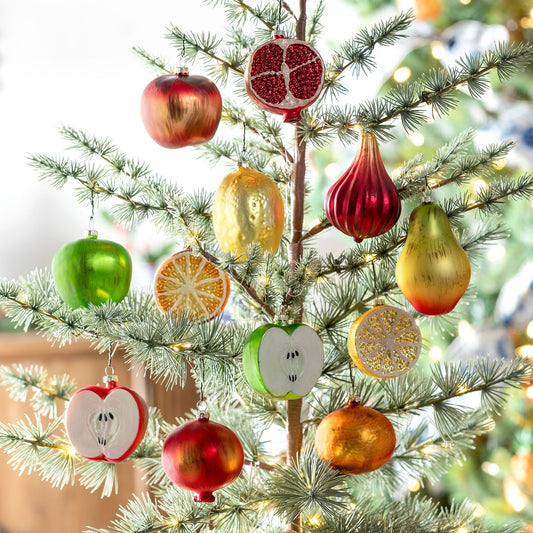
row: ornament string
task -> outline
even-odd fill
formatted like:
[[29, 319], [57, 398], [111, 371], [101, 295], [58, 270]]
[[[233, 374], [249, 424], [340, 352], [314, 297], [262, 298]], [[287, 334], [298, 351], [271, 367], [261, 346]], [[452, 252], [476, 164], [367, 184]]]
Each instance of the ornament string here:
[[207, 409], [207, 403], [204, 396], [204, 362], [200, 359], [198, 362], [198, 372], [199, 388], [199, 392], [200, 398], [196, 405], [198, 412], [198, 418], [208, 418], [209, 416]]
[[374, 259], [371, 259], [371, 264], [373, 275], [374, 295], [374, 299], [377, 301], [379, 299], [379, 295], [377, 283], [377, 277]]
[[95, 230], [94, 222], [95, 210], [95, 192], [94, 188], [95, 186], [96, 185], [92, 184], [91, 189], [90, 202], [91, 212], [89, 222], [89, 231], [92, 232]]
[[243, 127], [242, 146], [240, 155], [240, 159], [239, 166], [243, 166], [242, 164], [247, 162], [247, 157], [246, 136], [246, 118], [243, 114]]
[[275, 31], [276, 34], [279, 34], [280, 30], [282, 14], [282, 0], [279, 0], [278, 9], [278, 16]]

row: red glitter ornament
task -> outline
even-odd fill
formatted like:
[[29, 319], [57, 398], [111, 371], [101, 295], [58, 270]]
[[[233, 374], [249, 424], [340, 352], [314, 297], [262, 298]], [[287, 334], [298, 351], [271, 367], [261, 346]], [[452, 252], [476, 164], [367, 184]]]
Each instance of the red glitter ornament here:
[[356, 242], [360, 242], [366, 238], [383, 234], [395, 224], [401, 214], [401, 202], [397, 189], [388, 174], [381, 158], [377, 141], [373, 133], [369, 132], [362, 132], [360, 149], [352, 164], [344, 174], [331, 186], [326, 195], [325, 206], [326, 215], [331, 224], [344, 233], [353, 237]]
[[278, 114], [282, 114], [285, 122], [293, 122], [299, 120], [301, 110], [314, 102], [320, 94], [324, 80], [324, 67], [321, 57], [313, 47], [304, 41], [286, 38], [277, 34], [274, 39], [258, 47], [251, 55], [245, 75], [245, 82], [247, 90], [252, 100], [260, 107], [268, 111]]
[[162, 466], [169, 479], [179, 487], [195, 492], [194, 501], [203, 502], [214, 502], [215, 498], [212, 491], [223, 488], [235, 480], [241, 472], [244, 462], [244, 454], [242, 445], [238, 438], [232, 430], [225, 426], [211, 421], [206, 413], [202, 413], [197, 420], [185, 423], [172, 431], [165, 440], [162, 449]]

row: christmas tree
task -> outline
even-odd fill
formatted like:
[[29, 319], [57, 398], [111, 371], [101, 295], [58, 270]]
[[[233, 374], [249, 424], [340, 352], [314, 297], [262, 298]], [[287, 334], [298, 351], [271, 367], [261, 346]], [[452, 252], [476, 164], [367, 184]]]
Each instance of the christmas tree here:
[[[109, 495], [122, 461], [132, 461], [145, 475], [152, 495], [136, 495], [108, 528], [87, 531], [369, 532], [378, 531], [518, 531], [518, 524], [493, 527], [477, 517], [475, 504], [465, 500], [441, 509], [436, 502], [404, 489], [410, 482], [436, 479], [462, 458], [478, 437], [491, 430], [511, 388], [533, 380], [530, 360], [519, 357], [508, 363], [483, 357], [460, 364], [416, 365], [422, 343], [461, 317], [461, 307], [476, 295], [469, 286], [471, 261], [486, 245], [506, 234], [497, 214], [502, 202], [533, 195], [533, 175], [495, 177], [474, 196], [464, 186], [479, 176], [490, 176], [513, 146], [509, 141], [482, 147], [473, 145], [474, 131], [467, 130], [436, 149], [430, 160], [417, 156], [388, 175], [379, 149], [431, 121], [438, 121], [456, 107], [460, 90], [480, 100], [493, 83], [505, 82], [532, 60], [533, 48], [526, 43], [500, 44], [486, 53], [462, 57], [454, 66], [427, 72], [416, 81], [396, 86], [377, 98], [350, 105], [345, 86], [377, 69], [375, 48], [395, 46], [408, 32], [414, 16], [404, 12], [361, 30], [327, 57], [320, 46], [326, 2], [256, 2], [206, 1], [227, 17], [227, 35], [195, 34], [172, 25], [168, 34], [182, 64], [204, 60], [208, 78], [168, 66], [165, 60], [137, 47], [136, 52], [163, 75], [149, 84], [143, 95], [142, 117], [149, 134], [158, 144], [174, 148], [197, 145], [204, 159], [230, 161], [231, 170], [215, 191], [186, 192], [119, 150], [112, 141], [66, 126], [60, 131], [81, 156], [74, 158], [33, 155], [30, 163], [57, 188], [75, 182], [79, 200], [92, 210], [106, 200], [116, 221], [133, 226], [146, 219], [180, 246], [158, 266], [153, 292], [128, 290], [132, 267], [122, 246], [94, 235], [64, 246], [55, 257], [51, 272], [39, 271], [20, 281], [1, 281], [0, 298], [3, 308], [16, 326], [41, 330], [51, 342], [68, 343], [84, 336], [108, 358], [107, 387], [90, 386], [74, 393], [72, 382], [50, 378], [41, 369], [3, 368], [2, 379], [15, 399], [24, 399], [32, 389], [36, 421], [0, 425], [0, 442], [19, 471], [36, 470], [44, 480], [60, 487], [75, 480]], [[110, 367], [119, 347], [132, 367], [141, 367], [150, 378], [172, 388], [194, 379], [198, 389], [198, 412], [177, 421], [164, 421], [154, 405], [149, 411], [135, 392], [118, 386]], [[354, 162], [325, 195], [325, 214], [316, 223], [306, 220], [306, 200], [314, 183], [308, 155], [338, 141], [353, 148]], [[323, 236], [347, 233], [342, 252], [325, 251]], [[70, 400], [66, 416], [57, 415], [56, 401]], [[476, 408], [460, 401], [474, 392], [479, 398]]]

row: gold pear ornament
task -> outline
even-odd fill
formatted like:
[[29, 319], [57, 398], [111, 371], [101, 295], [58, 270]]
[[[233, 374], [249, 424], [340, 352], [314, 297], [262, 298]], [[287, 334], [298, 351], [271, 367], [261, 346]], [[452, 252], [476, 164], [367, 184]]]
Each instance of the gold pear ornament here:
[[404, 295], [418, 312], [428, 315], [438, 315], [450, 312], [456, 305], [467, 289], [470, 281], [471, 271], [469, 259], [453, 232], [446, 214], [443, 209], [428, 198], [424, 198], [421, 204], [413, 210], [410, 217], [407, 238], [396, 266], [396, 279], [398, 286]]

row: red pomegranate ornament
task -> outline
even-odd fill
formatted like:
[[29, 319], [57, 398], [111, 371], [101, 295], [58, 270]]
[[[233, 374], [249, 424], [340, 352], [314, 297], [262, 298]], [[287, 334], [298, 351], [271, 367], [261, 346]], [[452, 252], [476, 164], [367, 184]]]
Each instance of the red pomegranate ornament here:
[[77, 391], [69, 401], [65, 417], [65, 422], [68, 436], [77, 453], [90, 460], [117, 463], [122, 461], [134, 452], [144, 437], [148, 420], [148, 409], [142, 397], [129, 388], [117, 386], [117, 377], [110, 375], [105, 377], [107, 387], [97, 386], [88, 386]]
[[401, 201], [397, 190], [386, 170], [381, 157], [377, 140], [373, 132], [362, 132], [360, 149], [350, 167], [328, 190], [325, 201], [326, 216], [332, 225], [344, 233], [353, 237], [356, 242], [360, 242], [366, 238], [380, 235], [392, 228], [399, 218], [401, 211]]
[[145, 128], [154, 141], [166, 148], [178, 148], [205, 143], [213, 137], [217, 129], [221, 117], [222, 101], [220, 93], [215, 84], [205, 77], [196, 75], [189, 75], [188, 68], [183, 67], [178, 74], [163, 75], [151, 81], [144, 90], [141, 100], [141, 115]]
[[168, 478], [177, 486], [195, 492], [194, 501], [201, 502], [215, 502], [213, 491], [225, 487], [231, 483], [240, 475], [244, 462], [244, 454], [242, 444], [234, 432], [226, 426], [209, 420], [207, 413], [201, 413], [197, 420], [185, 423], [172, 431], [164, 441], [162, 449], [162, 466]]
[[281, 35], [276, 35], [274, 39], [260, 46], [252, 53], [245, 74], [245, 82], [248, 93], [253, 101], [260, 107], [270, 112], [283, 115], [285, 122], [294, 122], [299, 120], [301, 110], [310, 105], [318, 98], [323, 86], [325, 69], [321, 58], [316, 49], [304, 41], [286, 38]]

